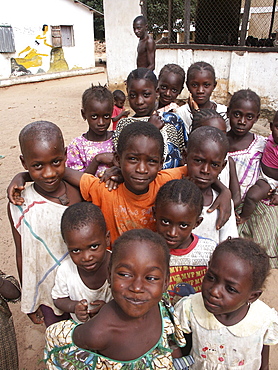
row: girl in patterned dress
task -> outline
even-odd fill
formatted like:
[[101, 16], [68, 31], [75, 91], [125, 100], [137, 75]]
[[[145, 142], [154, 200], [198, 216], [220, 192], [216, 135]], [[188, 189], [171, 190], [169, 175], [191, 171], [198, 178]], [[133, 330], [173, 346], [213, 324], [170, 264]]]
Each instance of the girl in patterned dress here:
[[[184, 338], [174, 315], [169, 312], [161, 302], [163, 292], [167, 289], [169, 278], [169, 252], [166, 243], [158, 234], [146, 229], [134, 229], [128, 231], [119, 237], [114, 244], [109, 269], [112, 294], [114, 299], [103, 306], [97, 315], [86, 323], [77, 326], [73, 321], [66, 321], [50, 326], [46, 332], [46, 345], [45, 356], [48, 369], [97, 369], [116, 370], [125, 369], [144, 370], [173, 369], [173, 362], [172, 353], [175, 340], [179, 347], [185, 344]], [[179, 348], [175, 346], [173, 356], [180, 356]], [[185, 364], [178, 369], [187, 369]], [[183, 361], [179, 359], [179, 364]]]
[[93, 86], [93, 85], [85, 91], [82, 96], [82, 105], [81, 114], [84, 120], [88, 122], [89, 128], [87, 132], [76, 138], [71, 141], [67, 148], [67, 159], [66, 166], [84, 172], [91, 162], [94, 167], [94, 172], [96, 176], [101, 177], [106, 168], [112, 165], [113, 157], [113, 145], [112, 138], [113, 132], [108, 130], [111, 120], [114, 102], [112, 93], [104, 86]]

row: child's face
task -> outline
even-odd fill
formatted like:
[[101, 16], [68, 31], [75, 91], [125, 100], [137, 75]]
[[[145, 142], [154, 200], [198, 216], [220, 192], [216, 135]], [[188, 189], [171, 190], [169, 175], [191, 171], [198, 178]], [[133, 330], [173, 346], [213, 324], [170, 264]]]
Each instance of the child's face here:
[[87, 121], [89, 126], [89, 130], [97, 137], [99, 136], [103, 136], [106, 132], [110, 124], [113, 108], [108, 100], [105, 100], [101, 102], [94, 99], [87, 102], [86, 107], [81, 110], [82, 117]]
[[216, 85], [216, 83], [211, 72], [206, 70], [202, 70], [200, 71], [196, 71], [192, 74], [187, 82], [187, 87], [191, 94], [195, 102], [198, 104], [199, 108], [209, 108], [210, 97]]
[[133, 241], [126, 244], [118, 254], [112, 266], [110, 278], [112, 294], [116, 302], [128, 317], [137, 318], [142, 317], [148, 313], [152, 308], [158, 304], [162, 297], [162, 293], [168, 288], [168, 277], [165, 260], [165, 257], [160, 248], [147, 241], [142, 241]]
[[157, 95], [155, 87], [153, 83], [149, 80], [143, 79], [137, 80], [132, 80], [128, 87], [128, 95], [130, 106], [135, 112], [137, 117], [142, 117], [151, 115], [155, 109]]
[[210, 118], [203, 122], [202, 125], [203, 126], [215, 127], [221, 131], [226, 134], [226, 124], [224, 120], [222, 118], [218, 117], [213, 117], [215, 118]]
[[245, 261], [231, 253], [223, 252], [215, 255], [210, 262], [209, 267], [204, 277], [202, 285], [202, 295], [206, 309], [217, 317], [226, 314], [230, 314], [230, 317], [242, 319], [242, 315], [247, 314], [247, 302], [253, 303], [260, 295], [260, 291], [252, 291], [252, 278], [253, 268]]
[[236, 101], [232, 106], [232, 107], [228, 109], [228, 114], [230, 121], [231, 131], [237, 136], [245, 136], [250, 130], [258, 119], [259, 115], [258, 109], [254, 101], [246, 100], [241, 99]]
[[166, 241], [169, 249], [185, 249], [191, 244], [192, 240], [191, 234], [193, 229], [199, 225], [202, 219], [196, 212], [195, 208], [185, 204], [179, 204], [171, 202], [164, 202], [156, 206], [155, 211], [156, 227], [157, 231]]
[[125, 99], [117, 98], [115, 100], [115, 105], [119, 108], [123, 108], [125, 101]]
[[107, 246], [109, 245], [109, 232], [105, 233], [99, 226], [98, 224], [90, 224], [84, 226], [79, 229], [69, 230], [65, 232], [64, 238], [72, 261], [76, 264], [78, 268], [81, 273], [89, 273], [96, 272], [101, 266], [105, 259]]
[[278, 114], [276, 114], [274, 118], [273, 124], [272, 122], [270, 125], [270, 126], [272, 133], [273, 138], [276, 144], [278, 144]]
[[177, 97], [180, 93], [182, 91], [183, 87], [181, 76], [175, 73], [171, 72], [167, 73], [164, 73], [161, 77], [158, 84], [159, 101], [161, 105], [161, 106], [165, 106], [175, 101]]
[[138, 38], [142, 39], [144, 38], [147, 31], [147, 25], [141, 20], [139, 20], [133, 23], [133, 29], [135, 34]]
[[116, 159], [121, 170], [125, 185], [129, 191], [138, 195], [146, 193], [148, 191], [149, 185], [156, 177], [159, 170], [161, 170], [163, 161], [160, 152], [158, 148], [157, 141], [151, 138], [143, 136], [138, 136], [128, 140], [126, 148], [120, 156], [116, 154]]
[[218, 176], [226, 164], [225, 159], [225, 155], [224, 150], [221, 145], [217, 142], [210, 140], [205, 140], [197, 149], [196, 145], [192, 147], [188, 152], [186, 162], [187, 160], [188, 175], [189, 179], [195, 183], [202, 191], [210, 187], [216, 180]]
[[35, 141], [24, 143], [25, 150], [24, 150], [25, 154], [20, 156], [23, 167], [28, 171], [32, 179], [38, 187], [47, 193], [55, 192], [59, 187], [65, 171], [66, 151], [59, 138], [54, 139], [50, 141]]

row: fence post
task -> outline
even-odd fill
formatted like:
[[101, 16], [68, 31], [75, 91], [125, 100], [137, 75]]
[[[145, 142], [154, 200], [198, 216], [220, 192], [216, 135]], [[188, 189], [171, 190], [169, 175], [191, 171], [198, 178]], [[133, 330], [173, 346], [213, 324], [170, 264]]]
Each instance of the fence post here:
[[172, 0], [168, 0], [168, 41], [169, 45], [171, 43], [172, 29]]
[[244, 10], [242, 20], [241, 30], [240, 37], [240, 46], [244, 46], [245, 45], [245, 41], [247, 32], [247, 28], [249, 17], [250, 8], [251, 4], [251, 0], [245, 0]]
[[185, 44], [189, 44], [190, 42], [190, 1], [192, 0], [185, 0], [184, 3], [184, 26], [183, 24], [184, 30], [184, 42]]

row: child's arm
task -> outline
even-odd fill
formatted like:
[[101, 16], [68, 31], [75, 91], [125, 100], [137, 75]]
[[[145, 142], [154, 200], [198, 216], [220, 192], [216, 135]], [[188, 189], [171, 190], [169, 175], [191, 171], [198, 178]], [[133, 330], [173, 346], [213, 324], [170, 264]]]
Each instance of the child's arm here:
[[110, 152], [106, 152], [104, 153], [100, 153], [95, 156], [92, 160], [89, 165], [85, 170], [85, 171], [83, 172], [88, 173], [95, 175], [99, 165], [101, 164], [105, 164], [109, 166], [112, 166], [113, 164], [114, 154]]
[[12, 233], [16, 249], [16, 259], [18, 274], [21, 284], [22, 282], [22, 251], [21, 240], [21, 236], [14, 226], [14, 224], [11, 213], [10, 208], [10, 204], [8, 204], [7, 209], [8, 216], [10, 223], [12, 231]]
[[68, 297], [64, 297], [66, 298], [61, 298], [55, 299], [53, 300], [56, 307], [60, 309], [61, 311], [71, 313], [75, 313], [75, 314], [80, 322], [86, 322], [90, 317], [88, 311], [88, 303], [86, 299], [83, 299], [79, 301], [73, 300], [72, 300]]
[[265, 181], [260, 179], [251, 187], [249, 189], [246, 194], [244, 201], [243, 207], [241, 213], [238, 215], [237, 220], [237, 224], [241, 224], [247, 221], [250, 217], [253, 212], [254, 211], [257, 204], [261, 199], [263, 199], [267, 198], [270, 189], [270, 185]]
[[236, 208], [240, 205], [241, 201], [241, 196], [239, 183], [237, 174], [236, 169], [235, 163], [232, 157], [228, 157], [229, 162], [230, 176], [230, 180], [229, 187], [232, 194], [232, 198], [234, 203], [234, 207]]
[[207, 212], [212, 213], [215, 209], [219, 208], [219, 213], [218, 218], [216, 224], [216, 229], [218, 230], [227, 222], [230, 217], [231, 213], [231, 193], [229, 189], [225, 186], [217, 179], [212, 186], [219, 194]]
[[29, 172], [21, 172], [14, 176], [14, 177], [11, 181], [7, 189], [7, 196], [10, 202], [16, 205], [22, 205], [24, 201], [25, 200], [21, 197], [21, 193], [24, 189], [25, 183], [28, 182], [32, 181], [31, 176], [30, 178]]
[[130, 111], [128, 110], [124, 110], [117, 115], [118, 116], [112, 117], [112, 122], [118, 121], [119, 120], [123, 117], [127, 117], [130, 113]]
[[269, 370], [269, 346], [267, 345], [263, 345], [263, 348], [261, 354], [261, 366], [259, 370]]

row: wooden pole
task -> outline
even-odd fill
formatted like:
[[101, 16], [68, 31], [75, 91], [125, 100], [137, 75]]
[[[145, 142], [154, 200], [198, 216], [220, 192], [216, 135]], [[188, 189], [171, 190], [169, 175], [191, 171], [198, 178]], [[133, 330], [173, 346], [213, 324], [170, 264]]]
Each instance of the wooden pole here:
[[251, 3], [251, 0], [245, 0], [244, 13], [243, 13], [241, 29], [240, 38], [240, 45], [243, 46], [245, 45], [245, 41], [247, 32], [247, 28], [249, 19], [249, 15]]

